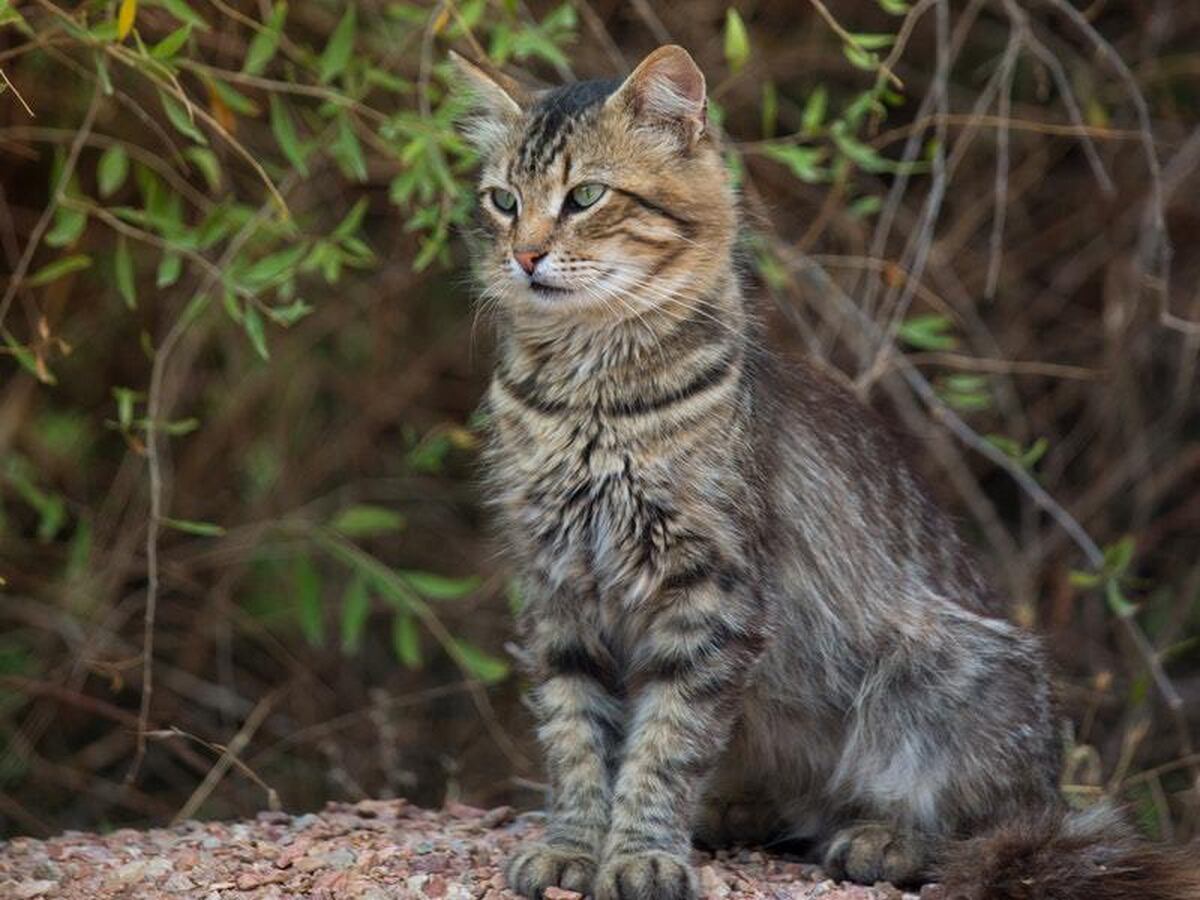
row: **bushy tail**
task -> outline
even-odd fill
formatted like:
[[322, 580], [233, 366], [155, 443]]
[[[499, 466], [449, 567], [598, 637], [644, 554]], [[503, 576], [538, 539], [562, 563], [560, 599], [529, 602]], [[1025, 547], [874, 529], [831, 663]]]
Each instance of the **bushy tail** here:
[[1138, 838], [1113, 809], [1101, 807], [1083, 812], [1057, 811], [1010, 823], [972, 839], [951, 844], [946, 850], [937, 875], [945, 890], [945, 900], [1200, 900], [1200, 852], [1154, 845]]

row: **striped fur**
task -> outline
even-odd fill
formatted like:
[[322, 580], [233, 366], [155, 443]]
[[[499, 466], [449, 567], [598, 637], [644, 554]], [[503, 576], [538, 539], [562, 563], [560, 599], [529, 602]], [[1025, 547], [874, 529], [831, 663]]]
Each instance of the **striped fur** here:
[[[804, 363], [782, 366], [769, 355], [732, 269], [736, 205], [715, 140], [704, 129], [704, 79], [683, 50], [656, 50], [624, 83], [588, 82], [528, 96], [465, 61], [460, 65], [482, 102], [467, 129], [484, 152], [474, 259], [485, 306], [495, 310], [501, 353], [486, 401], [492, 431], [487, 458], [491, 498], [527, 598], [519, 622], [532, 664], [539, 732], [554, 790], [545, 842], [523, 848], [507, 869], [513, 889], [535, 899], [554, 884], [608, 900], [686, 900], [697, 894], [686, 856], [693, 838], [712, 843], [801, 838], [819, 843], [831, 870], [859, 881], [917, 881], [942, 866], [953, 883], [969, 884], [958, 839], [989, 832], [1012, 845], [1009, 822], [1063, 820], [1056, 787], [1059, 756], [1045, 666], [1037, 641], [1001, 618], [957, 536], [874, 417], [838, 384]], [[571, 190], [588, 182], [607, 186], [592, 207], [571, 206]], [[494, 201], [496, 188], [517, 198], [508, 213]], [[1185, 894], [1150, 889], [1142, 897], [1178, 898]], [[538, 260], [532, 272], [517, 264], [516, 253]], [[972, 898], [1026, 895], [963, 891]]]

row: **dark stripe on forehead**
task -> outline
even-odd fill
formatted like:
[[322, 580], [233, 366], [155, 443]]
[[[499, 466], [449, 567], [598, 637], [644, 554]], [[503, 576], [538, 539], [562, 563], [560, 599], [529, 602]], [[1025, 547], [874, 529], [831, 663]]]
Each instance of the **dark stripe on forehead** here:
[[562, 151], [575, 124], [585, 113], [601, 104], [620, 84], [618, 79], [577, 82], [555, 89], [544, 95], [532, 109], [530, 123], [516, 157], [517, 165], [529, 174], [548, 168]]

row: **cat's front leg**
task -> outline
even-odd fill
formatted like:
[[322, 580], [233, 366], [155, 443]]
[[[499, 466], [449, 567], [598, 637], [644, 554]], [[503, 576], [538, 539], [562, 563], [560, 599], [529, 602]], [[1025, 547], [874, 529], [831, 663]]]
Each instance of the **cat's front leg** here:
[[528, 642], [539, 682], [531, 697], [539, 722], [538, 734], [553, 790], [544, 840], [521, 847], [510, 861], [505, 875], [511, 889], [529, 898], [540, 898], [547, 887], [556, 886], [590, 894], [611, 811], [611, 774], [621, 738], [622, 708], [614, 668], [604, 649], [591, 640], [586, 624], [551, 612], [536, 614]]
[[728, 741], [749, 670], [762, 649], [762, 615], [749, 588], [729, 572], [698, 575], [701, 582], [674, 590], [638, 648], [631, 680], [630, 718], [624, 752], [614, 789], [611, 823], [594, 889], [595, 900], [692, 900], [697, 894], [695, 878], [688, 861], [694, 815], [706, 780]]

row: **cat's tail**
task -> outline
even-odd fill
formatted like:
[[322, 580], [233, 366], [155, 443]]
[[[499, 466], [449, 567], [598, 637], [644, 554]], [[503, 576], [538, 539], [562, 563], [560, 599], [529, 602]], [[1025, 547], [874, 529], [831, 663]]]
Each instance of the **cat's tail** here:
[[945, 889], [944, 900], [1200, 900], [1200, 852], [1151, 844], [1137, 837], [1112, 808], [1101, 806], [1085, 812], [1049, 811], [1027, 819], [1015, 820], [979, 836], [946, 846], [937, 876]]

